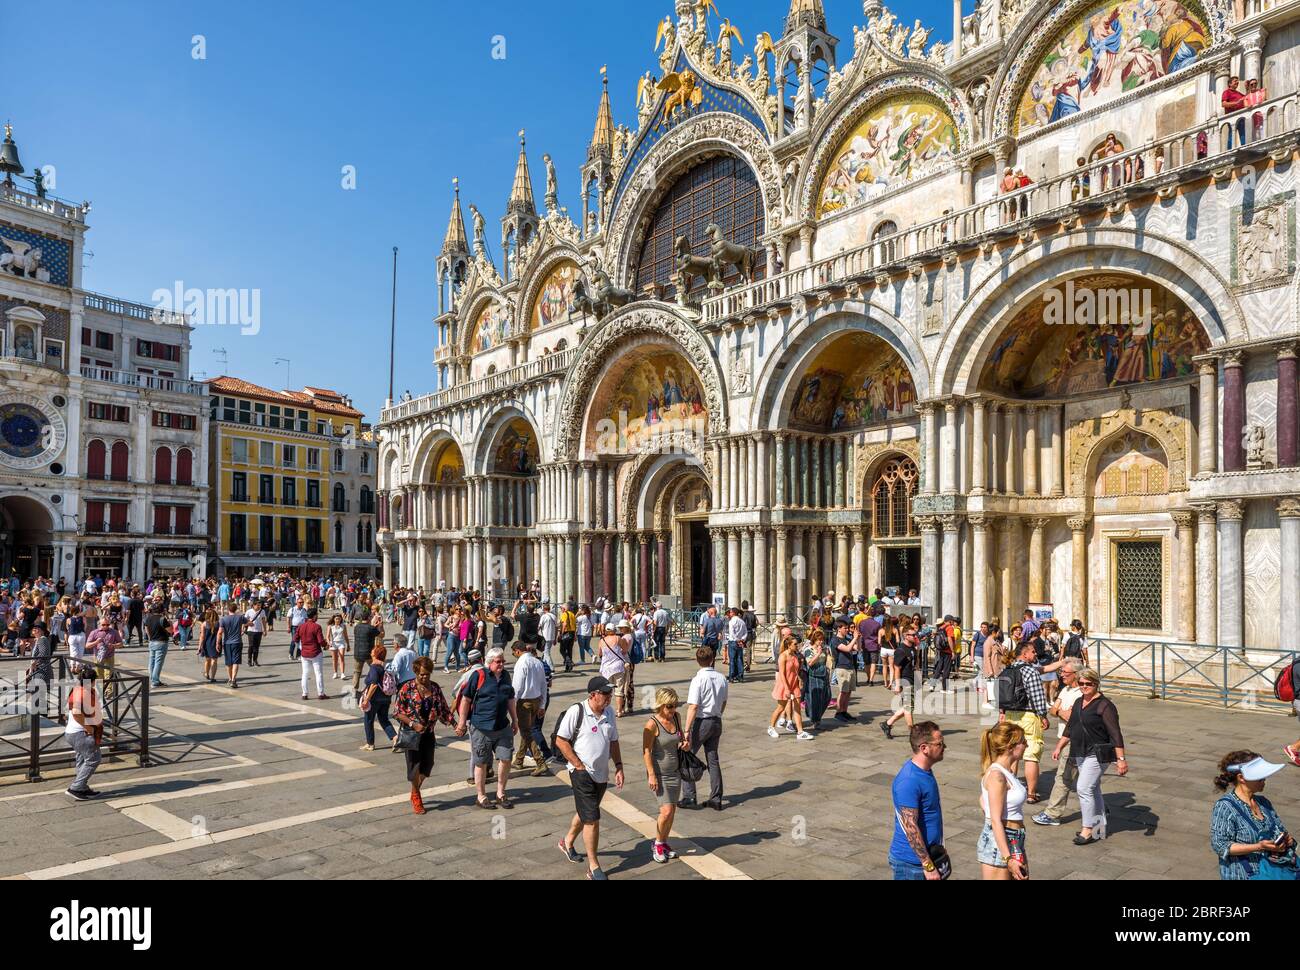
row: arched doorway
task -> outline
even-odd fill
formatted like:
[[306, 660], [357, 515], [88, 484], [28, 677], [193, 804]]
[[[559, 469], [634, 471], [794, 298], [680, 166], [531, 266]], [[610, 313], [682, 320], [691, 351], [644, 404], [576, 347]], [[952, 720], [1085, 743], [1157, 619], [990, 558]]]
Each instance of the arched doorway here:
[[34, 579], [38, 576], [51, 577], [55, 569], [53, 537], [53, 523], [50, 513], [40, 502], [26, 496], [8, 496], [0, 499], [0, 574], [7, 578], [16, 575], [22, 580]]
[[474, 463], [480, 470], [483, 499], [479, 506], [481, 511], [470, 525], [483, 528], [481, 546], [474, 558], [475, 584], [497, 596], [506, 596], [520, 583], [527, 583], [535, 571], [533, 542], [529, 532], [538, 522], [538, 479], [541, 457], [539, 436], [532, 422], [518, 411], [512, 409], [497, 416], [489, 425]]
[[863, 500], [870, 510], [871, 533], [875, 548], [879, 550], [879, 564], [870, 574], [880, 577], [880, 587], [887, 590], [891, 588], [904, 594], [921, 588], [921, 557], [920, 534], [912, 514], [912, 501], [918, 492], [920, 476], [916, 462], [904, 455], [893, 455], [879, 465], [871, 477]]

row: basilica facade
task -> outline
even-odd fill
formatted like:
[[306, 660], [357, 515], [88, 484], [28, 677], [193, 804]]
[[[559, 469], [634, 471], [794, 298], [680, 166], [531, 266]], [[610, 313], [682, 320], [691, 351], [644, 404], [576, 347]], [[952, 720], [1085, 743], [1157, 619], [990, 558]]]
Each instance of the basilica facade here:
[[550, 157], [539, 207], [524, 141], [501, 230], [502, 265], [488, 259], [485, 218], [471, 205], [468, 231], [457, 191], [440, 261], [434, 391], [386, 408], [379, 428], [380, 535], [387, 584], [507, 589], [538, 578], [548, 594], [578, 599], [667, 597], [684, 608], [749, 599], [765, 615], [797, 617], [815, 593], [915, 587], [937, 613], [1008, 621], [1032, 603], [1105, 636], [1263, 649], [1292, 642], [1300, 620], [1300, 444], [1297, 415], [1300, 284], [1296, 276], [1295, 154], [1300, 140], [1300, 3], [1271, 0], [984, 0], [969, 14], [955, 0], [951, 44], [869, 0], [850, 46], [832, 33], [819, 0], [793, 0], [784, 23], [747, 39], [709, 3], [681, 1], [658, 25], [653, 69], [639, 80], [636, 123], [616, 125], [606, 92], [581, 174], [581, 212], [561, 209]]

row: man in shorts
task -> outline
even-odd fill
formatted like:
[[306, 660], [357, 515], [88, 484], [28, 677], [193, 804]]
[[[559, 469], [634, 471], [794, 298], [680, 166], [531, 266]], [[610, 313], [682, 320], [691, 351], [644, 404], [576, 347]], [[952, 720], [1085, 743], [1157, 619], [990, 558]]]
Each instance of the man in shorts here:
[[834, 652], [835, 677], [838, 686], [837, 709], [835, 718], [843, 722], [850, 722], [854, 719], [847, 711], [852, 692], [857, 684], [857, 656], [860, 646], [859, 635], [856, 631], [850, 634], [851, 619], [842, 616], [837, 622], [837, 634], [831, 638], [829, 646]]
[[581, 830], [588, 860], [587, 878], [598, 881], [608, 879], [600, 868], [598, 859], [600, 804], [608, 784], [610, 760], [614, 763], [616, 788], [621, 790], [625, 781], [616, 722], [608, 710], [614, 687], [604, 678], [596, 676], [587, 684], [588, 700], [569, 707], [557, 727], [556, 748], [567, 763], [576, 810], [566, 835], [558, 845], [571, 863], [581, 861], [573, 847]]
[[[456, 730], [457, 736], [464, 737], [468, 727], [478, 807], [486, 809], [512, 809], [514, 803], [505, 795], [514, 749], [514, 737], [519, 731], [516, 701], [511, 678], [505, 674], [504, 652], [497, 647], [487, 653], [485, 670], [470, 676], [458, 701], [459, 719]], [[495, 759], [497, 763], [498, 781], [496, 799], [488, 799], [486, 792], [487, 766]]]

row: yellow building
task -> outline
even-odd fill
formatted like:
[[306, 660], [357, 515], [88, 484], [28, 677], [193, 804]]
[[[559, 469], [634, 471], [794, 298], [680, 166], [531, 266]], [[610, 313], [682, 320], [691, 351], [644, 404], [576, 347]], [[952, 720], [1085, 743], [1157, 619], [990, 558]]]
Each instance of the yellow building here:
[[298, 575], [372, 574], [377, 562], [373, 549], [373, 521], [345, 529], [342, 517], [354, 507], [344, 488], [362, 480], [356, 506], [361, 512], [373, 507], [375, 464], [373, 444], [363, 437], [362, 416], [343, 395], [326, 389], [307, 388], [302, 391], [276, 391], [225, 375], [208, 381], [211, 403], [209, 463], [210, 517], [215, 547], [214, 572], [218, 575], [251, 575], [264, 571], [285, 571]]

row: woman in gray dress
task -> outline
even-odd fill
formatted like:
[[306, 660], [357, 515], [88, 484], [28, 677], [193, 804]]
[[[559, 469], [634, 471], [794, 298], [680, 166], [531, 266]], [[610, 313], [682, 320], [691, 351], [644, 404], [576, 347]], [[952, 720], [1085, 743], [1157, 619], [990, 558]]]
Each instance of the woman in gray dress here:
[[679, 766], [679, 751], [688, 747], [678, 715], [679, 696], [672, 687], [660, 687], [656, 692], [654, 713], [646, 723], [643, 733], [643, 754], [649, 787], [657, 796], [659, 808], [656, 822], [657, 830], [652, 852], [655, 863], [665, 863], [676, 856], [666, 840], [670, 834], [681, 789]]

